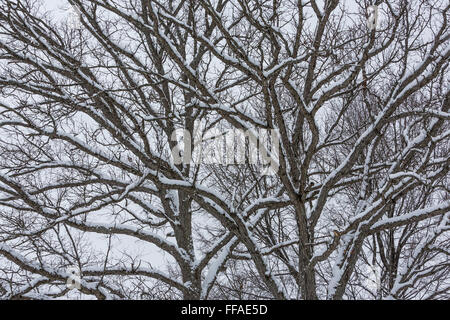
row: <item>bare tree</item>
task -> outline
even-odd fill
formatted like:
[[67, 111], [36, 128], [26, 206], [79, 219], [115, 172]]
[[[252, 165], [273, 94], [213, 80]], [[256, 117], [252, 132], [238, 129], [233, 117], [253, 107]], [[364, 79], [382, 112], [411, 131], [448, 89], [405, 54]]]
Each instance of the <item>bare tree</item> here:
[[[75, 295], [66, 282], [74, 277], [67, 268], [79, 269], [79, 293], [102, 299], [233, 299], [352, 299], [375, 298], [414, 299], [448, 298], [449, 203], [448, 196], [449, 144], [449, 6], [437, 1], [341, 1], [217, 0], [213, 1], [67, 0], [77, 16], [60, 22], [37, 0], [4, 0], [0, 5], [0, 235], [0, 294], [4, 298], [51, 298]], [[223, 133], [240, 129], [248, 141], [245, 161], [211, 163], [191, 160], [194, 149], [220, 140], [203, 135], [210, 130]], [[223, 147], [236, 160], [235, 144], [209, 146], [219, 158]], [[373, 29], [367, 22], [369, 6], [378, 8], [378, 25]], [[270, 158], [276, 170], [267, 175], [265, 158]], [[259, 134], [265, 130], [277, 133], [267, 141]], [[254, 162], [252, 142], [260, 147]], [[184, 131], [182, 142], [174, 133]], [[201, 141], [193, 139], [200, 131]]]

